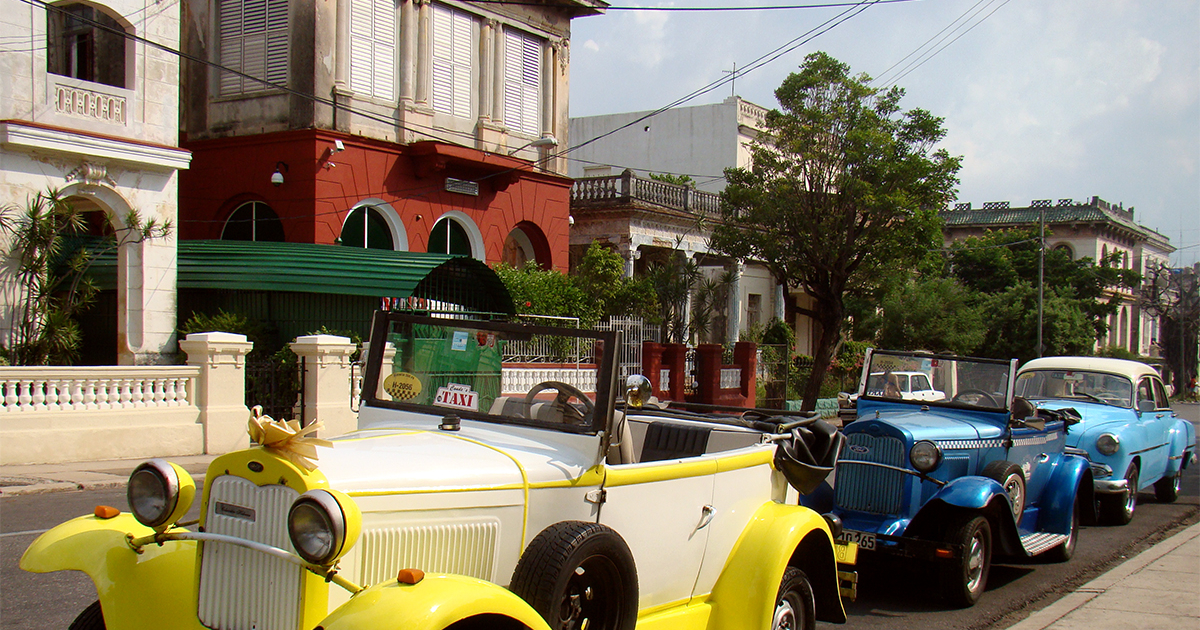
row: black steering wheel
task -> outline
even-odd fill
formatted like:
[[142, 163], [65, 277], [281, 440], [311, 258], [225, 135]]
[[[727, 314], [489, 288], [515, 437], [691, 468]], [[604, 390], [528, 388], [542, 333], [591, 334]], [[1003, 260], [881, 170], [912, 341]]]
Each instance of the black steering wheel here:
[[[525, 398], [526, 405], [530, 407], [534, 404], [537, 394], [547, 389], [553, 389], [558, 392], [552, 404], [563, 414], [564, 420], [580, 424], [586, 424], [588, 418], [592, 416], [594, 411], [594, 403], [579, 389], [571, 385], [557, 381], [542, 381], [529, 390]], [[583, 411], [568, 402], [572, 397], [577, 398], [584, 407]]]
[[975, 395], [977, 397], [975, 401], [976, 403], [984, 399], [990, 402], [990, 407], [1001, 407], [992, 395], [982, 390], [976, 389], [964, 389], [959, 392], [952, 398], [951, 402], [957, 403], [974, 404], [959, 399], [965, 396]]

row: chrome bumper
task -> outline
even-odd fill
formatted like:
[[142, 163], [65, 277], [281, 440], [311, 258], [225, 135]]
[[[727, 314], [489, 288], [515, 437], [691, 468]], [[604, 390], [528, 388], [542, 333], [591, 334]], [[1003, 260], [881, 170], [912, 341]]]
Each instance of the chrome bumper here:
[[1096, 479], [1094, 482], [1094, 488], [1095, 492], [1103, 494], [1125, 494], [1128, 490], [1128, 481], [1122, 478], [1117, 480], [1105, 479]]

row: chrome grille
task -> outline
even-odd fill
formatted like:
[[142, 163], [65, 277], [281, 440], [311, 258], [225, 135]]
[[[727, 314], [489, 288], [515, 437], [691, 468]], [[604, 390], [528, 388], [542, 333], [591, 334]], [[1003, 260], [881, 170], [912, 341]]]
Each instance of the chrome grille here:
[[[303, 569], [297, 565], [241, 546], [205, 541], [201, 558], [198, 615], [204, 625], [215, 630], [297, 630], [300, 625], [302, 599]], [[286, 524], [288, 509], [300, 493], [281, 485], [258, 486], [239, 477], [224, 474], [212, 482], [205, 520], [205, 531], [245, 539], [292, 551]]]
[[372, 584], [394, 577], [400, 569], [415, 567], [427, 572], [460, 574], [494, 582], [497, 540], [501, 523], [495, 519], [441, 525], [427, 525], [371, 529], [363, 532], [361, 550], [361, 583]]
[[[868, 461], [903, 468], [907, 466], [903, 443], [900, 439], [889, 437], [877, 437], [862, 433], [854, 433], [847, 436], [849, 446], [840, 453], [835, 480], [836, 503], [840, 508], [882, 514], [899, 514], [905, 473], [875, 466], [849, 463], [855, 461]], [[855, 452], [864, 448], [867, 452]]]

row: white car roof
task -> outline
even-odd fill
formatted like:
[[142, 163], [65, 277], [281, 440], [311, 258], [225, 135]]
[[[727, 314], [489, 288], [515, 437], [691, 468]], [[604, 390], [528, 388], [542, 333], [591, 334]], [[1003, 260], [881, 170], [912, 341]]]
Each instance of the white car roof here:
[[1102, 372], [1126, 376], [1135, 381], [1148, 374], [1159, 376], [1158, 372], [1152, 367], [1144, 363], [1130, 360], [1100, 357], [1092, 357], [1065, 356], [1061, 357], [1045, 357], [1029, 361], [1020, 368], [1019, 373], [1036, 369], [1056, 369], [1078, 371], [1091, 371]]

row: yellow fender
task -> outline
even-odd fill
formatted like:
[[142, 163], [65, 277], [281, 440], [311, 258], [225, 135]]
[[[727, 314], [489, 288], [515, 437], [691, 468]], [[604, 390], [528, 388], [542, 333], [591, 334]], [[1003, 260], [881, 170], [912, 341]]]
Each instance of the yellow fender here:
[[493, 583], [465, 576], [445, 574], [428, 574], [419, 583], [411, 585], [400, 583], [394, 580], [372, 586], [358, 593], [318, 624], [326, 630], [363, 630], [383, 628], [402, 628], [414, 630], [441, 630], [458, 621], [481, 615], [498, 615], [516, 620], [532, 630], [550, 630], [544, 619], [523, 600], [508, 590]]
[[713, 608], [709, 628], [770, 628], [773, 616], [775, 600], [786, 567], [791, 563], [804, 571], [815, 593], [817, 619], [843, 624], [846, 618], [839, 593], [831, 532], [822, 517], [808, 508], [771, 502], [760, 507], [738, 540], [709, 598]]
[[160, 545], [146, 545], [140, 555], [128, 546], [126, 535], [145, 536], [155, 531], [140, 524], [127, 512], [110, 519], [85, 516], [68, 521], [40, 535], [23, 554], [19, 564], [21, 569], [36, 573], [78, 569], [90, 576], [96, 588], [109, 630], [153, 628], [165, 630], [204, 630], [196, 618], [197, 595], [195, 590], [196, 546], [195, 541], [170, 541]]

